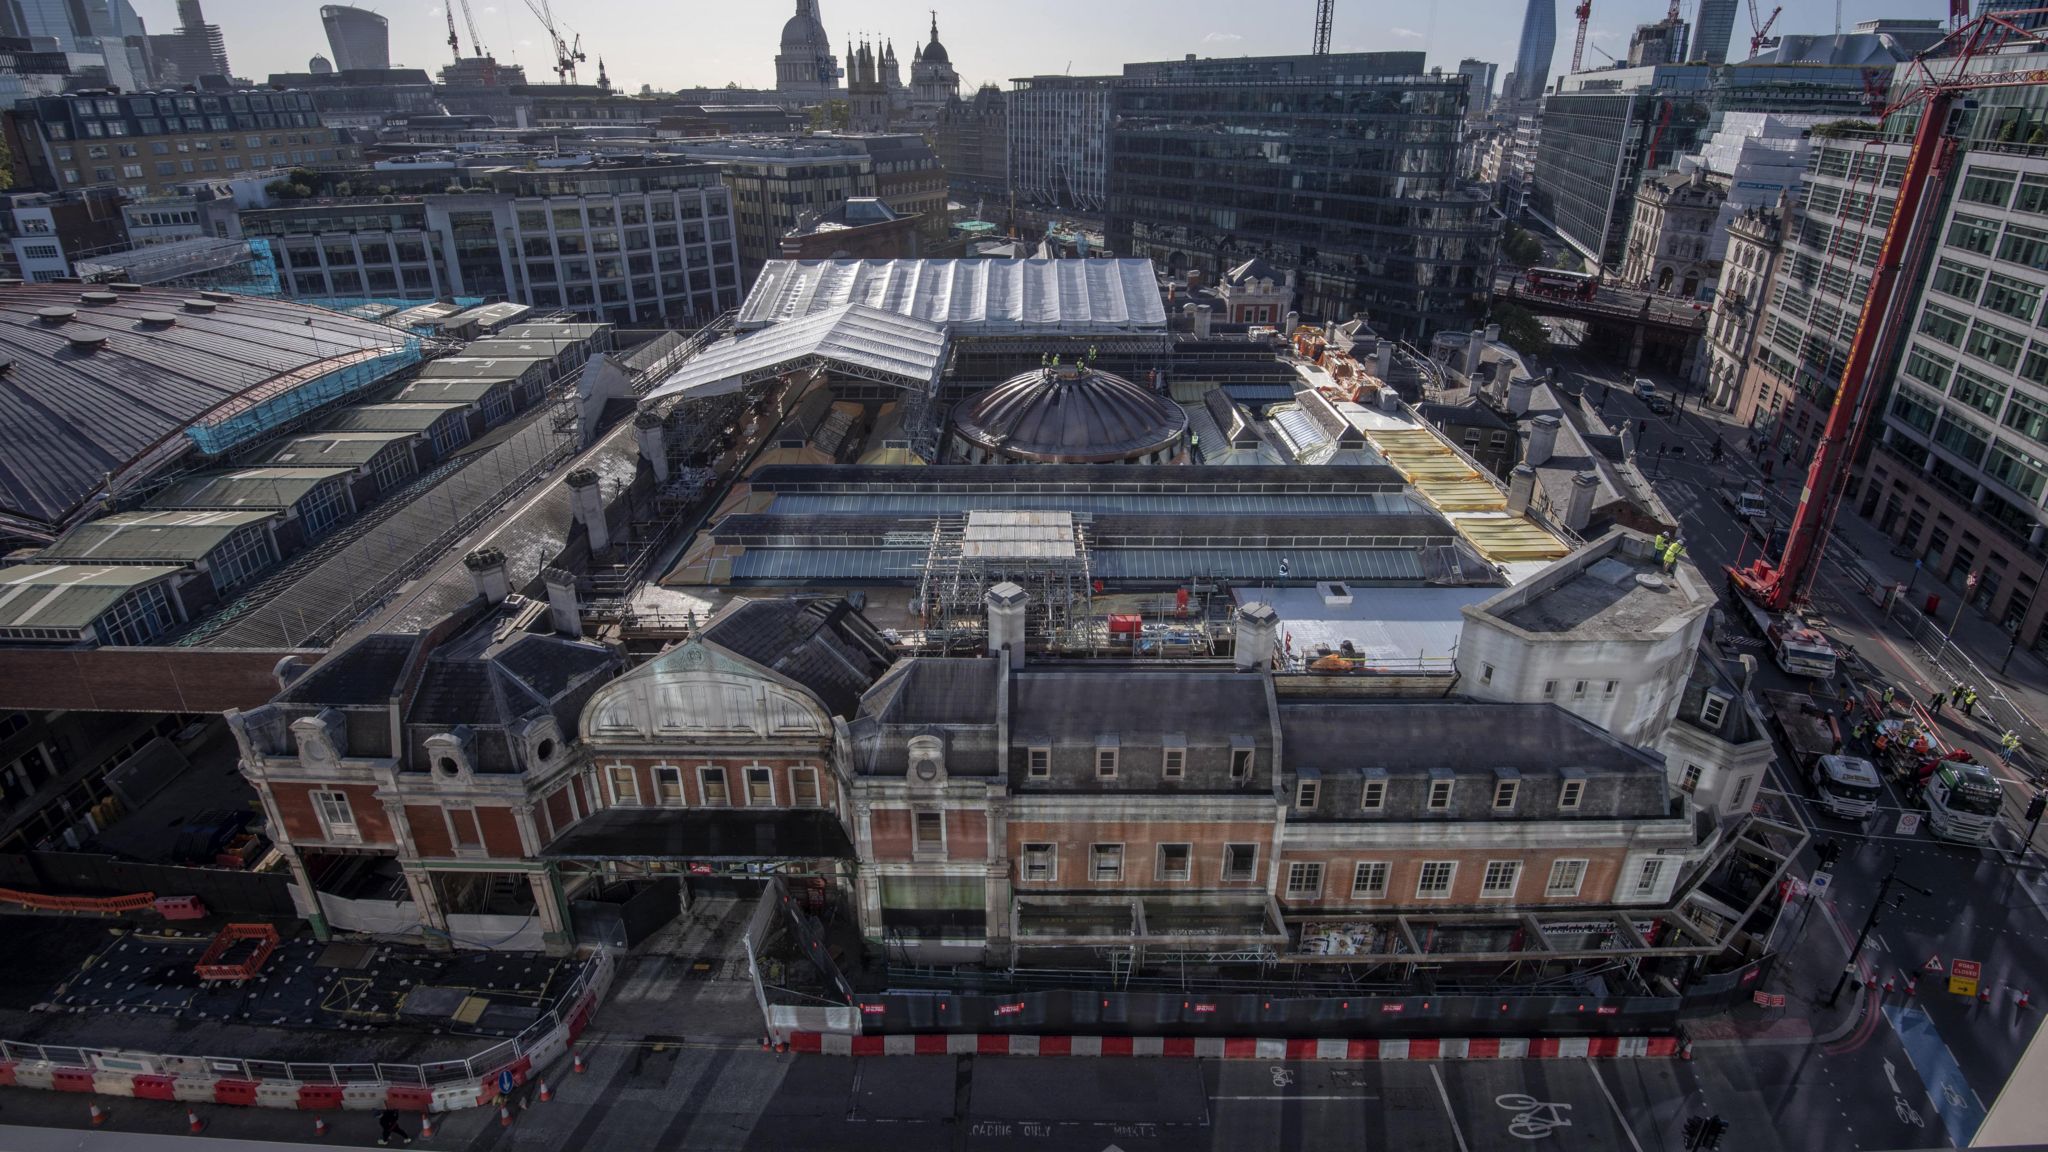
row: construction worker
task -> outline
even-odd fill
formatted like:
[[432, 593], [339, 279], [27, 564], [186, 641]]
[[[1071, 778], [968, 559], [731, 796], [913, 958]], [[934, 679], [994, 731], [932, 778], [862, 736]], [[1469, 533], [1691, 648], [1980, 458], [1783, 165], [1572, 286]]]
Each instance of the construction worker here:
[[1973, 710], [1978, 699], [1978, 695], [1974, 688], [1966, 688], [1963, 693], [1962, 700], [1962, 705], [1965, 716], [1973, 718]]
[[1666, 532], [1659, 531], [1653, 539], [1653, 554], [1661, 558], [1669, 543], [1669, 538]]
[[1928, 703], [1929, 713], [1939, 716], [1944, 702], [1950, 695], [1937, 687], [1931, 694]]
[[1673, 538], [1663, 554], [1663, 565], [1666, 572], [1673, 571], [1677, 562], [1684, 553], [1683, 543]]
[[1964, 684], [1958, 680], [1953, 685], [1948, 694], [1951, 706], [1960, 706], [1965, 690]]
[[1896, 698], [1896, 692], [1894, 687], [1887, 685], [1882, 695], [1882, 701], [1886, 708], [1889, 710], [1894, 703]]
[[1852, 692], [1846, 700], [1843, 710], [1845, 716], [1853, 717], [1859, 709], [1860, 703], [1858, 696]]
[[1999, 752], [2000, 760], [2009, 765], [2013, 757], [2019, 750], [2021, 742], [2015, 731], [2007, 730], [2001, 738], [2001, 747]]

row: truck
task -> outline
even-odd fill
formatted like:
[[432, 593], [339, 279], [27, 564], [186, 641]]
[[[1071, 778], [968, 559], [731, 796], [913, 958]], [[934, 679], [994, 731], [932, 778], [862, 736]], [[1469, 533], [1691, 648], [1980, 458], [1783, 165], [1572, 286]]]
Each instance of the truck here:
[[1852, 756], [1831, 754], [1818, 757], [1807, 774], [1807, 783], [1823, 809], [1830, 815], [1843, 819], [1861, 821], [1873, 813], [1883, 795], [1882, 782], [1875, 766], [1868, 760]]
[[1744, 487], [1724, 487], [1719, 490], [1721, 500], [1740, 519], [1747, 521], [1754, 517], [1768, 515], [1770, 511], [1770, 502], [1759, 486]]
[[1764, 692], [1764, 706], [1770, 727], [1790, 759], [1795, 776], [1809, 781], [1819, 761], [1838, 752], [1844, 742], [1841, 727], [1836, 717], [1811, 696], [1804, 693], [1770, 690]]
[[1731, 579], [1730, 593], [1738, 614], [1757, 635], [1764, 639], [1780, 669], [1790, 675], [1826, 681], [1834, 676], [1838, 664], [1838, 655], [1831, 641], [1797, 613], [1776, 614], [1768, 611], [1743, 594], [1739, 585]]
[[1962, 844], [1981, 845], [1989, 843], [2003, 803], [2002, 785], [1984, 765], [1970, 760], [1948, 758], [1932, 763], [1925, 771], [1922, 798], [1928, 809], [1930, 831], [1938, 838]]

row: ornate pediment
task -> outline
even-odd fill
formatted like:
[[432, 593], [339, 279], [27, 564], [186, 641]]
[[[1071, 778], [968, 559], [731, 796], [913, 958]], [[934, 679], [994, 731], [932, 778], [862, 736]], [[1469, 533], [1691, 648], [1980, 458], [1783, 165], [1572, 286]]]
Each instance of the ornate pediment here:
[[832, 728], [829, 713], [806, 691], [713, 647], [693, 640], [611, 682], [590, 699], [581, 722], [585, 739], [595, 745], [702, 741], [721, 743], [829, 738]]

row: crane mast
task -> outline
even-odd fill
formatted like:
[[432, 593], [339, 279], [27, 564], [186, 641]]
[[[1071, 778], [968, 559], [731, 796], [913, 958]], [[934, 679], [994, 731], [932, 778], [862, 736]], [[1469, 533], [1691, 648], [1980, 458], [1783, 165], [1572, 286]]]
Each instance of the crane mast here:
[[1591, 0], [1581, 0], [1574, 11], [1577, 23], [1576, 37], [1571, 62], [1571, 72], [1576, 73], [1581, 70], [1583, 52], [1585, 45], [1591, 9]]
[[465, 22], [471, 39], [474, 54], [479, 57], [485, 56], [486, 52], [477, 30], [469, 0], [460, 0]]
[[444, 3], [444, 14], [446, 18], [448, 34], [446, 42], [450, 48], [456, 63], [459, 64], [461, 60], [459, 39], [457, 34], [452, 5]]
[[1334, 0], [1318, 0], [1313, 48], [1313, 55], [1328, 55], [1330, 51], [1331, 32], [1333, 20]]
[[588, 58], [580, 48], [580, 34], [576, 35], [574, 42], [566, 42], [559, 31], [547, 0], [525, 0], [526, 5], [541, 22], [548, 33], [556, 61], [552, 69], [556, 73], [559, 83], [576, 83], [576, 64]]
[[1782, 6], [1775, 6], [1768, 17], [1760, 18], [1757, 0], [1747, 0], [1752, 33], [1749, 54], [1752, 58], [1759, 53], [1767, 39], [1771, 28], [1782, 11]]
[[[1920, 115], [1878, 259], [1829, 413], [1778, 563], [1760, 558], [1744, 569], [1727, 569], [1737, 592], [1769, 611], [1785, 611], [1813, 578], [1838, 501], [1840, 485], [1866, 431], [1881, 388], [1880, 360], [1897, 324], [1892, 305], [1913, 270], [1907, 266], [1926, 232], [1921, 216], [1939, 208], [1939, 196], [1929, 198], [1938, 177], [1952, 165], [1957, 143], [1947, 135], [1949, 116], [1959, 98], [1978, 90], [2011, 87], [2037, 87], [2048, 80], [2039, 69], [1972, 74], [1971, 61], [1995, 53], [2009, 42], [2032, 41], [2033, 34], [1994, 14], [1958, 26], [1942, 43], [1916, 57], [1913, 63], [1924, 80], [1884, 112], [1885, 118], [1919, 104]], [[1932, 67], [1945, 66], [1948, 75], [1936, 76]]]

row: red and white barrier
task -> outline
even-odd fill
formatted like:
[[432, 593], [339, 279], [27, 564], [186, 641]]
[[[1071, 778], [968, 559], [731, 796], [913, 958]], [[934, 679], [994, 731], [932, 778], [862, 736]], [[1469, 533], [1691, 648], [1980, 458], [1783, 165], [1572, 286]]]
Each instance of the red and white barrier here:
[[1307, 1039], [1188, 1037], [1047, 1036], [1007, 1034], [850, 1035], [799, 1031], [787, 1035], [788, 1044], [797, 1053], [843, 1056], [956, 1055], [1141, 1058], [1146, 1057], [1365, 1062], [1407, 1060], [1473, 1060], [1611, 1057], [1616, 1058], [1669, 1058], [1678, 1055], [1676, 1036], [1495, 1038]]
[[515, 1084], [523, 1085], [542, 1068], [565, 1053], [586, 1028], [610, 982], [612, 964], [601, 958], [590, 982], [576, 1001], [561, 1012], [559, 1025], [531, 1043], [517, 1059], [470, 1077], [429, 1086], [376, 1081], [321, 1083], [279, 1079], [254, 1080], [192, 1070], [204, 1066], [203, 1059], [126, 1051], [81, 1053], [101, 1066], [72, 1066], [45, 1060], [0, 1060], [0, 1085], [140, 1099], [315, 1111], [336, 1110], [377, 1111], [389, 1108], [404, 1112], [446, 1112], [488, 1105], [497, 1095], [500, 1074], [509, 1071]]

